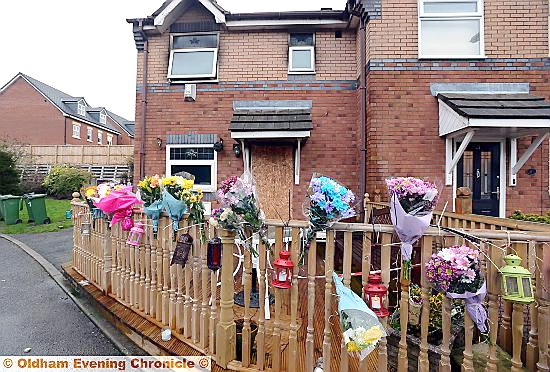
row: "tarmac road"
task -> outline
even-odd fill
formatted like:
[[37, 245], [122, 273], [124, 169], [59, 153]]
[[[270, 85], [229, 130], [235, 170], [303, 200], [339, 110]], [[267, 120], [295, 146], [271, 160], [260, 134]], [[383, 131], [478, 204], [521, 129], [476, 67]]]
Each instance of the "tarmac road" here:
[[[123, 355], [119, 351], [75, 304], [38, 263], [12, 243], [0, 238], [0, 355]], [[30, 236], [16, 236], [34, 248], [57, 267], [70, 260], [71, 229], [57, 233], [41, 234]], [[31, 348], [30, 352], [24, 353], [25, 348]]]

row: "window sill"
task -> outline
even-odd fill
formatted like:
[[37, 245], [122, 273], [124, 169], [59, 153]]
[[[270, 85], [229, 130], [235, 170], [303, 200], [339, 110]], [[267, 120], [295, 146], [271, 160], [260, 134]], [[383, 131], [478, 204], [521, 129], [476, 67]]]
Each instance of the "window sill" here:
[[92, 143], [94, 141], [92, 140], [88, 140], [86, 141]]
[[206, 79], [198, 80], [191, 80], [180, 78], [182, 79], [172, 78], [168, 78], [169, 83], [172, 84], [189, 84], [208, 83], [219, 83], [219, 79], [214, 79], [210, 80]]
[[73, 134], [72, 138], [77, 139], [81, 140], [80, 139], [82, 138], [78, 136], [74, 136]]
[[456, 56], [442, 55], [440, 56], [418, 56], [419, 61], [420, 60], [480, 60], [488, 58], [486, 55], [472, 56]]
[[316, 74], [316, 71], [288, 71], [288, 74], [291, 75], [312, 75]]

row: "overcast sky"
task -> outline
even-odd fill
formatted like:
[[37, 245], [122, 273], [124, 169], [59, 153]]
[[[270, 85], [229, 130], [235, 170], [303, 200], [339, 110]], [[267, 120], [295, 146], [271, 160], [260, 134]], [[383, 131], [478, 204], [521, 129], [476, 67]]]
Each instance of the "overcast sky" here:
[[[126, 23], [125, 18], [144, 17], [151, 14], [162, 4], [163, 0], [40, 0], [16, 1], [0, 0], [3, 30], [0, 34], [0, 45], [2, 49], [0, 64], [0, 87], [6, 83], [20, 71], [71, 95], [85, 97], [90, 105], [104, 107], [128, 119], [134, 119], [135, 103], [135, 86], [136, 52], [130, 25]], [[231, 12], [275, 11], [296, 10], [317, 10], [324, 6], [343, 10], [346, 0], [218, 0], [220, 6]]]

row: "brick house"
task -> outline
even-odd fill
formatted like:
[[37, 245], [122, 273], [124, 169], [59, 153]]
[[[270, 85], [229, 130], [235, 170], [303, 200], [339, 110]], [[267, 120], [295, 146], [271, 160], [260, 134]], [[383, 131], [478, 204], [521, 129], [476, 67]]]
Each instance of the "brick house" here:
[[362, 195], [364, 191], [383, 190], [384, 177], [408, 175], [430, 178], [442, 185], [443, 201], [452, 206], [456, 188], [465, 185], [473, 189], [475, 213], [503, 216], [518, 208], [539, 213], [550, 207], [548, 188], [548, 133], [550, 126], [550, 98], [548, 47], [548, 2], [544, 0], [513, 1], [479, 0], [452, 2], [429, 0], [348, 0], [344, 11], [326, 10], [299, 12], [231, 14], [210, 0], [170, 0], [148, 18], [131, 20], [138, 53], [135, 167], [140, 175], [156, 173], [172, 174], [184, 170], [191, 172], [206, 191], [214, 191], [220, 181], [249, 167], [257, 179], [260, 198], [269, 218], [299, 218], [308, 182], [314, 171], [332, 176]]
[[74, 97], [58, 90], [27, 75], [19, 73], [0, 89], [0, 137], [9, 138], [25, 144], [39, 145], [133, 145], [134, 131], [133, 127], [134, 123], [117, 115], [103, 107], [91, 107], [83, 97]]

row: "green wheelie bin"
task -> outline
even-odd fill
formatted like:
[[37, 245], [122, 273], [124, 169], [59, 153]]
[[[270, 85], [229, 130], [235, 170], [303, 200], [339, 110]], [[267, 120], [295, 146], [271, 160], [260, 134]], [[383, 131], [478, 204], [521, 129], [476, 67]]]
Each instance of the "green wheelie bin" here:
[[20, 196], [6, 195], [3, 196], [1, 201], [4, 218], [6, 225], [10, 225], [22, 223], [22, 221], [19, 217], [19, 212], [21, 208], [21, 203], [22, 197]]
[[51, 224], [51, 219], [47, 215], [45, 200], [46, 194], [25, 194], [23, 197], [23, 201], [25, 202], [27, 209], [29, 217], [28, 223], [43, 224]]
[[0, 196], [0, 221], [4, 221], [4, 217], [3, 204], [3, 197], [5, 196], [1, 195]]

